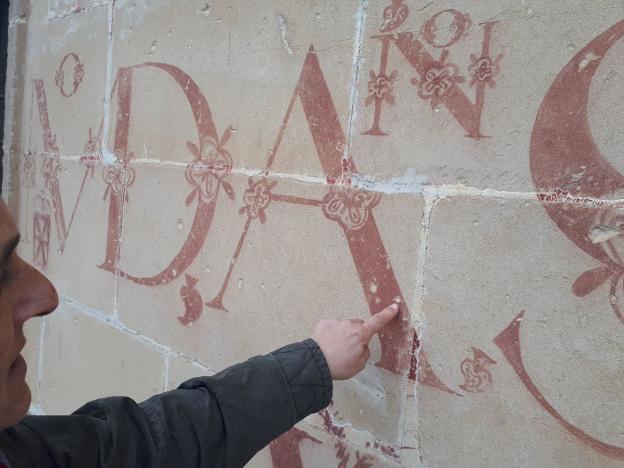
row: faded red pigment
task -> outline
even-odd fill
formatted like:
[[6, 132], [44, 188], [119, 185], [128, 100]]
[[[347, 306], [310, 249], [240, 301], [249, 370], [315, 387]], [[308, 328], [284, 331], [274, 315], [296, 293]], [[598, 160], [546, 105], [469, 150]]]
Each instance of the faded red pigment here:
[[[115, 164], [103, 166], [104, 195], [108, 205], [108, 232], [102, 269], [145, 287], [157, 287], [185, 277], [179, 293], [185, 310], [178, 320], [187, 326], [200, 318], [204, 305], [223, 311], [231, 276], [254, 222], [270, 222], [270, 206], [274, 203], [290, 203], [305, 209], [321, 209], [328, 221], [335, 221], [344, 232], [371, 315], [380, 311], [384, 305], [400, 298], [402, 317], [410, 316], [373, 215], [383, 195], [355, 188], [350, 183], [357, 170], [351, 158], [344, 159], [345, 136], [314, 47], [309, 49], [277, 136], [266, 162], [264, 176], [250, 178], [238, 213], [247, 218], [219, 293], [205, 304], [197, 287], [197, 279], [185, 273], [196, 259], [209, 234], [221, 187], [230, 199], [236, 196], [227, 179], [234, 165], [226, 146], [233, 133], [229, 127], [219, 137], [207, 99], [193, 79], [179, 68], [169, 64], [149, 62], [119, 69], [111, 94], [118, 100], [114, 139]], [[624, 219], [599, 200], [624, 189], [624, 177], [606, 161], [593, 141], [587, 119], [588, 90], [604, 55], [624, 36], [624, 20], [595, 38], [565, 66], [547, 93], [537, 115], [531, 141], [530, 168], [539, 198], [549, 216], [572, 242], [601, 264], [581, 274], [571, 287], [576, 296], [586, 296], [608, 281], [610, 297], [623, 293], [624, 263], [612, 241], [593, 244], [588, 235], [595, 225], [624, 226]], [[194, 218], [183, 246], [163, 270], [142, 278], [120, 269], [122, 212], [137, 176], [128, 146], [132, 112], [133, 74], [143, 68], [157, 69], [170, 76], [184, 93], [196, 123], [198, 142], [187, 142], [190, 159], [184, 175], [190, 188], [184, 203], [196, 206]], [[374, 105], [373, 124], [365, 134], [373, 136], [389, 135], [380, 128], [383, 104], [394, 104], [393, 86], [399, 76], [396, 70], [388, 73], [388, 55], [392, 43], [419, 75], [412, 80], [417, 96], [435, 106], [444, 106], [471, 138], [481, 138], [481, 120], [487, 87], [494, 87], [502, 55], [492, 58], [490, 48], [495, 22], [484, 22], [481, 53], [470, 57], [468, 86], [477, 88], [474, 104], [459, 86], [467, 80], [460, 75], [458, 66], [448, 61], [449, 51], [472, 26], [469, 16], [456, 10], [442, 10], [425, 22], [421, 33], [424, 43], [411, 32], [395, 32], [410, 14], [404, 0], [394, 0], [386, 7], [380, 32], [381, 54], [379, 73], [370, 70], [366, 105]], [[68, 221], [65, 214], [58, 175], [61, 169], [56, 138], [51, 129], [44, 81], [33, 80], [33, 94], [43, 134], [43, 152], [28, 152], [23, 159], [23, 180], [27, 190], [34, 186], [37, 156], [41, 157], [41, 171], [46, 191], [35, 195], [32, 219], [33, 262], [43, 270], [47, 267], [53, 223], [62, 254], [86, 183], [101, 159], [102, 123], [95, 134], [91, 128], [84, 149], [85, 173]], [[322, 200], [279, 194], [279, 183], [268, 179], [297, 99], [301, 104], [319, 160], [330, 186]], [[380, 335], [382, 354], [377, 366], [454, 396], [463, 396], [442, 382], [434, 372], [409, 320], [398, 320]], [[493, 341], [536, 402], [575, 438], [598, 452], [615, 459], [624, 459], [624, 449], [602, 442], [563, 418], [538, 389], [523, 364], [520, 328], [523, 311]], [[493, 381], [491, 366], [500, 365], [478, 348], [472, 347], [473, 357], [462, 360], [458, 368], [464, 381], [457, 386], [466, 393], [482, 393]], [[275, 468], [302, 467], [300, 443], [322, 443], [297, 427], [271, 443], [270, 452]], [[63, 57], [54, 81], [62, 96], [71, 97], [82, 83], [85, 66], [74, 52]], [[354, 460], [347, 450], [342, 429], [332, 422], [330, 412], [324, 412], [325, 430], [334, 436], [338, 467], [372, 467], [369, 457], [356, 452]], [[375, 441], [374, 448], [397, 460], [397, 449]], [[609, 301], [618, 320], [624, 324], [624, 315], [616, 301]], [[437, 60], [424, 49], [425, 44], [442, 50]], [[446, 37], [439, 36], [440, 24], [451, 24]], [[588, 53], [599, 58], [585, 63]], [[367, 288], [370, 283], [377, 284], [376, 293]]]
[[[624, 177], [604, 159], [594, 141], [588, 125], [587, 114], [588, 93], [593, 78], [603, 58], [612, 46], [624, 36], [624, 21], [616, 24], [593, 40], [576, 55], [562, 70], [546, 94], [537, 116], [532, 136], [530, 162], [533, 179], [540, 194], [551, 193], [565, 193], [571, 197], [599, 199], [624, 189]], [[587, 295], [605, 282], [610, 280], [610, 297], [616, 294], [624, 272], [624, 263], [614, 247], [612, 241], [596, 244], [591, 241], [589, 234], [595, 225], [609, 221], [617, 227], [621, 221], [619, 213], [611, 208], [598, 209], [590, 204], [573, 202], [560, 204], [544, 203], [544, 208], [563, 233], [576, 245], [604, 265], [579, 275], [573, 286], [573, 292], [579, 296]], [[591, 436], [563, 418], [547, 400], [533, 382], [523, 363], [520, 338], [520, 327], [524, 312], [521, 312], [494, 341], [527, 389], [543, 408], [554, 417], [565, 430], [598, 452], [613, 458], [624, 459], [624, 448], [607, 444]], [[622, 311], [615, 301], [610, 303], [620, 323], [624, 323]], [[597, 58], [587, 63], [586, 58], [590, 53]]]
[[[549, 90], [539, 110], [532, 135], [530, 163], [534, 182], [543, 200], [547, 201], [545, 194], [563, 192], [570, 198], [599, 199], [616, 193], [624, 187], [624, 177], [601, 154], [592, 137], [587, 118], [588, 93], [595, 73], [609, 49], [624, 36], [624, 21], [616, 24], [593, 40], [576, 55], [560, 73]], [[624, 263], [611, 241], [594, 244], [589, 237], [592, 228], [610, 218], [610, 222], [617, 228], [619, 221], [617, 211], [606, 207], [597, 215], [590, 203], [544, 204], [548, 214], [568, 238], [603, 265], [580, 275], [573, 288], [575, 294], [581, 296], [587, 295], [605, 282], [610, 281], [610, 297], [623, 289]], [[624, 316], [619, 304], [609, 301], [619, 320], [624, 324]], [[594, 53], [597, 59], [586, 63], [586, 56]]]
[[[398, 70], [387, 74], [389, 47], [393, 43], [419, 76], [410, 81], [416, 87], [419, 98], [430, 101], [432, 109], [442, 105], [448, 109], [451, 114], [466, 132], [468, 137], [477, 139], [485, 137], [481, 134], [481, 120], [485, 99], [486, 86], [494, 87], [502, 55], [492, 58], [490, 48], [492, 32], [496, 22], [487, 22], [481, 25], [483, 29], [482, 49], [479, 55], [470, 55], [471, 63], [468, 70], [471, 77], [469, 85], [476, 87], [476, 96], [474, 104], [458, 85], [466, 80], [459, 73], [459, 68], [456, 64], [448, 62], [449, 51], [446, 47], [451, 47], [463, 37], [470, 26], [469, 15], [460, 13], [456, 10], [445, 10], [436, 14], [425, 23], [423, 30], [424, 40], [434, 47], [445, 48], [437, 60], [424, 49], [424, 44], [411, 32], [394, 32], [409, 16], [409, 8], [401, 1], [394, 1], [384, 12], [384, 21], [380, 29], [381, 35], [371, 36], [382, 43], [379, 73], [370, 70], [370, 79], [368, 85], [369, 93], [365, 105], [374, 105], [373, 123], [365, 135], [384, 136], [389, 134], [380, 128], [380, 123], [383, 103], [394, 105], [393, 85], [398, 76]], [[448, 28], [449, 36], [439, 42], [436, 38], [439, 30], [436, 24], [444, 15], [451, 18]]]
[[[195, 82], [182, 70], [172, 65], [151, 62], [119, 69], [112, 93], [117, 96], [117, 110], [114, 142], [115, 164], [104, 166], [103, 177], [106, 187], [103, 195], [109, 205], [107, 241], [105, 259], [99, 267], [141, 285], [155, 287], [172, 282], [185, 272], [196, 258], [209, 233], [221, 186], [229, 197], [235, 197], [226, 179], [232, 167], [231, 158], [224, 146], [232, 133], [228, 128], [219, 139], [208, 102]], [[135, 70], [146, 67], [155, 68], [168, 73], [182, 89], [192, 110], [197, 127], [199, 144], [187, 142], [192, 159], [185, 174], [191, 189], [185, 201], [187, 205], [196, 204], [195, 217], [184, 244], [165, 269], [149, 277], [138, 277], [120, 269], [122, 208], [129, 200], [132, 185], [138, 174], [132, 166], [133, 153], [127, 150], [132, 111], [132, 81]], [[276, 184], [263, 177], [249, 179], [249, 187], [243, 194], [244, 205], [239, 211], [247, 220], [220, 291], [207, 305], [225, 311], [223, 300], [232, 272], [252, 224], [256, 219], [265, 223], [270, 203], [288, 203], [322, 210], [328, 220], [337, 222], [343, 229], [371, 314], [379, 312], [384, 304], [399, 300], [404, 318], [409, 314], [372, 212], [381, 199], [381, 194], [357, 189], [347, 185], [357, 170], [351, 160], [342, 160], [345, 137], [315, 50], [311, 47], [304, 61], [303, 67], [264, 172], [269, 174], [297, 98], [301, 104], [321, 163], [330, 185], [324, 199], [316, 200], [276, 193]], [[46, 268], [49, 246], [50, 212], [54, 213], [60, 245], [64, 245], [88, 175], [92, 173], [101, 149], [96, 142], [100, 141], [102, 125], [96, 136], [90, 129], [83, 160], [86, 164], [82, 185], [74, 206], [70, 222], [66, 225], [58, 177], [60, 166], [56, 139], [51, 130], [43, 80], [35, 80], [35, 90], [44, 142], [44, 166], [42, 170], [52, 205], [47, 211], [43, 208], [35, 214], [35, 221], [43, 232], [40, 242], [35, 242], [35, 258], [41, 258], [40, 266]], [[394, 373], [406, 375], [418, 342], [408, 320], [398, 320], [380, 334], [381, 357], [377, 365]], [[179, 291], [186, 311], [179, 319], [182, 324], [189, 324], [198, 319], [202, 312], [201, 295], [196, 288], [196, 279], [186, 274], [186, 282]], [[422, 383], [445, 389], [429, 367], [422, 375]], [[287, 439], [279, 439], [272, 453]], [[375, 293], [367, 286], [372, 283], [377, 284]], [[365, 457], [357, 457], [360, 464], [365, 463]]]

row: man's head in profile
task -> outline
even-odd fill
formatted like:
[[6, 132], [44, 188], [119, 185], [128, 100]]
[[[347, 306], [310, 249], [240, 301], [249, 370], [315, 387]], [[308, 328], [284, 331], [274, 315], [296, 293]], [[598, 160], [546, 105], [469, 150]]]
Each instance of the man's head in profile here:
[[52, 312], [58, 305], [58, 297], [54, 288], [47, 278], [16, 255], [15, 249], [19, 241], [19, 234], [11, 215], [5, 203], [0, 200], [0, 429], [12, 426], [24, 417], [30, 404], [31, 398], [30, 390], [25, 381], [27, 367], [24, 359], [20, 354], [26, 343], [23, 328], [25, 322], [30, 318]]

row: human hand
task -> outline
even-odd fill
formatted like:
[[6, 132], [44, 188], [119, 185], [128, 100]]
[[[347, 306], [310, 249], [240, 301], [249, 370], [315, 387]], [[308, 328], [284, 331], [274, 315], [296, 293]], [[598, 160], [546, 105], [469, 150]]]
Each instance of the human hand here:
[[380, 331], [397, 315], [399, 308], [397, 304], [392, 304], [365, 321], [360, 319], [336, 320], [321, 320], [317, 325], [312, 337], [319, 346], [325, 357], [334, 380], [343, 380], [351, 378], [361, 371], [370, 357], [370, 352], [368, 345], [374, 334]]

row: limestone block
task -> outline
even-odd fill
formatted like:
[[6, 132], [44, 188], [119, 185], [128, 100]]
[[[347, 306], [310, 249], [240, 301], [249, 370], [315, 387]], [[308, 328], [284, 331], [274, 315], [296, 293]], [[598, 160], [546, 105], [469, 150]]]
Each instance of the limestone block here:
[[64, 304], [60, 309], [46, 319], [43, 352], [43, 372], [41, 376], [41, 389], [39, 400], [42, 408], [46, 414], [65, 414], [76, 409], [86, 402], [103, 397], [121, 395], [128, 396], [138, 401], [142, 401], [164, 390], [164, 352], [131, 333], [125, 332], [99, 319], [85, 315], [72, 305]]
[[19, 187], [19, 212], [15, 214], [21, 235], [20, 253], [23, 258], [33, 264], [47, 275], [61, 294], [88, 307], [109, 315], [114, 313], [117, 280], [112, 272], [102, 267], [106, 262], [109, 236], [118, 232], [121, 218], [110, 214], [108, 201], [114, 192], [106, 182], [110, 167], [104, 167], [96, 162], [65, 157], [30, 154], [21, 162], [21, 170], [23, 178]]
[[[403, 183], [458, 184], [470, 187], [529, 192], [534, 191], [535, 168], [527, 163], [529, 152], [547, 152], [548, 138], [558, 138], [555, 133], [539, 136], [553, 126], [565, 129], [571, 115], [577, 115], [577, 98], [582, 101], [589, 85], [590, 99], [589, 108], [591, 133], [610, 136], [602, 138], [610, 149], [609, 161], [617, 159], [618, 132], [610, 131], [602, 124], [622, 121], [622, 107], [614, 97], [620, 98], [622, 74], [614, 71], [621, 65], [621, 41], [609, 49], [603, 44], [586, 47], [596, 36], [621, 20], [624, 8], [620, 2], [601, 2], [599, 8], [582, 1], [515, 2], [510, 0], [425, 2], [395, 2], [369, 1], [359, 70], [357, 110], [351, 147], [354, 160], [363, 177]], [[553, 82], [570, 60], [571, 66], [567, 76], [576, 76], [576, 82], [566, 81], [553, 93], [567, 95], [568, 107], [555, 96], [550, 97], [551, 109], [544, 114], [538, 114]], [[552, 167], [559, 167], [568, 156], [553, 154], [543, 155]], [[576, 148], [587, 153], [591, 145], [581, 142]], [[579, 69], [587, 54], [592, 67]], [[591, 85], [584, 77], [595, 74]], [[570, 176], [565, 181], [571, 185], [576, 181]], [[579, 114], [579, 127], [585, 116]], [[563, 151], [563, 140], [556, 144]]]
[[[281, 1], [181, 2], [174, 7], [170, 2], [141, 0], [137, 2], [118, 2], [115, 9], [113, 60], [113, 68], [131, 67], [133, 78], [132, 102], [136, 104], [133, 113], [129, 144], [137, 158], [189, 162], [186, 140], [200, 145], [187, 98], [195, 105], [199, 99], [205, 99], [217, 132], [209, 137], [218, 143], [228, 127], [234, 128], [227, 146], [235, 167], [252, 170], [265, 170], [273, 148], [281, 155], [271, 166], [274, 171], [325, 178], [327, 168], [320, 165], [315, 144], [331, 154], [343, 154], [350, 110], [350, 82], [353, 72], [353, 46], [357, 23], [358, 1], [302, 2]], [[189, 78], [201, 91], [201, 97], [191, 89], [185, 99], [181, 89]], [[314, 119], [325, 118], [332, 131], [320, 134]], [[284, 134], [280, 137], [285, 114], [288, 121]], [[310, 126], [317, 130], [317, 134], [311, 134]], [[341, 170], [340, 162], [332, 170]], [[308, 54], [312, 46], [317, 53]]]
[[[540, 203], [528, 200], [488, 198], [454, 197], [436, 202], [432, 212], [424, 282], [424, 315], [421, 322], [421, 361], [416, 392], [422, 457], [432, 466], [525, 466], [530, 463], [539, 466], [617, 466], [623, 440], [621, 434], [622, 406], [612, 398], [623, 390], [624, 368], [615, 356], [620, 348], [621, 317], [619, 304], [621, 279], [614, 270], [612, 278], [586, 274], [601, 265], [561, 232]], [[567, 214], [569, 222], [576, 217], [600, 219], [603, 208], [557, 206]], [[585, 248], [610, 249], [611, 240], [601, 244], [586, 244]], [[482, 294], [486, 290], [497, 294]]]

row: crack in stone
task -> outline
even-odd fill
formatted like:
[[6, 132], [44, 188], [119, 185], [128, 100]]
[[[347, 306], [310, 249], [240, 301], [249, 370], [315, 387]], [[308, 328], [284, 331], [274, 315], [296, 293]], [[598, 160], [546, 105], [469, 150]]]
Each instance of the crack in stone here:
[[283, 47], [288, 53], [290, 56], [294, 53], [292, 48], [290, 46], [287, 37], [287, 29], [288, 25], [285, 19], [282, 15], [278, 15], [277, 18], [280, 30], [281, 40]]
[[349, 101], [349, 114], [347, 122], [347, 132], [345, 146], [343, 153], [343, 160], [347, 160], [350, 155], [350, 148], [353, 132], [353, 124], [357, 114], [356, 110], [356, 106], [358, 94], [358, 87], [360, 71], [362, 61], [362, 57], [364, 38], [364, 32], [366, 25], [366, 21], [368, 10], [368, 0], [361, 0], [359, 8], [356, 14], [356, 31], [355, 35], [351, 87]]
[[53, 10], [49, 11], [47, 22], [62, 19], [88, 12], [94, 8], [110, 5], [114, 3], [114, 1], [109, 2], [106, 0], [94, 0], [90, 5], [84, 8], [77, 5], [67, 10], [61, 12], [57, 12]]

